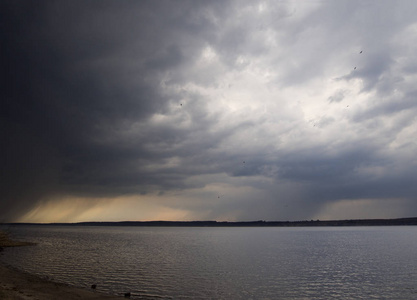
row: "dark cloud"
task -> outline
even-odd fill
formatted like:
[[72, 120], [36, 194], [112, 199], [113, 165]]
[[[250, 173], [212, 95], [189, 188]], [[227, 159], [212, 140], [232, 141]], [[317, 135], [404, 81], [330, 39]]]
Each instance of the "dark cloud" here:
[[[415, 75], [415, 68], [409, 62], [413, 51], [396, 49], [398, 43], [411, 47], [407, 40], [414, 18], [410, 2], [374, 4], [353, 1], [327, 4], [315, 3], [310, 5], [224, 1], [199, 2], [189, 1], [70, 1], [2, 1], [1, 6], [1, 93], [1, 152], [2, 164], [0, 221], [16, 220], [43, 201], [68, 196], [113, 198], [122, 195], [166, 194], [172, 191], [202, 191], [191, 206], [179, 198], [169, 206], [208, 212], [204, 215], [213, 219], [232, 215], [244, 219], [306, 218], [319, 212], [323, 205], [342, 199], [352, 199], [397, 197], [415, 201], [415, 160], [405, 163], [417, 146], [409, 139], [413, 133], [416, 91], [410, 79]], [[213, 192], [211, 186], [227, 188], [229, 193], [216, 203], [206, 202]], [[316, 127], [307, 123], [306, 118], [315, 120]], [[335, 85], [326, 91], [325, 81]]]
[[[152, 13], [144, 7], [133, 7], [135, 13], [131, 12], [132, 4], [94, 3], [41, 2], [35, 5], [25, 1], [2, 2], [2, 40], [5, 46], [2, 50], [2, 132], [2, 157], [5, 161], [2, 183], [3, 198], [2, 209], [6, 216], [14, 210], [16, 201], [20, 210], [28, 208], [40, 198], [51, 193], [59, 193], [62, 185], [91, 186], [135, 185], [148, 183], [137, 171], [127, 171], [132, 160], [155, 156], [152, 151], [131, 147], [140, 143], [140, 137], [130, 145], [105, 145], [102, 141], [114, 137], [140, 119], [146, 119], [149, 114], [162, 109], [168, 100], [158, 92], [156, 77], [170, 65], [170, 57], [160, 60], [159, 67], [149, 63], [161, 57], [152, 58], [146, 38], [158, 33], [161, 26], [155, 22], [165, 19], [146, 15]], [[163, 46], [170, 33], [151, 40], [159, 45], [151, 46], [152, 50]], [[164, 51], [180, 57], [178, 49], [171, 46]], [[123, 178], [129, 181], [122, 184]], [[179, 63], [176, 56], [173, 61]]]

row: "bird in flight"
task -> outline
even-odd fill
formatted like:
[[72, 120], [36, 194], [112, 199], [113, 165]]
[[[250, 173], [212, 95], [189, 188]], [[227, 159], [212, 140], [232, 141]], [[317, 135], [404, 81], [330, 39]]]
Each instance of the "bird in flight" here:
[[363, 52], [361, 49], [360, 54]]

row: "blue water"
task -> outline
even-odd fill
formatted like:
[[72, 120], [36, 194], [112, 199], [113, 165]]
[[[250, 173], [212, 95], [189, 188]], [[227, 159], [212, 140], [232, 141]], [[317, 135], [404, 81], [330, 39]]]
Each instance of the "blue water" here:
[[6, 229], [14, 236], [23, 240], [36, 242], [37, 246], [5, 249], [0, 256], [0, 260], [31, 273], [48, 277], [56, 281], [89, 288], [93, 284], [97, 284], [97, 290], [121, 296], [126, 292], [132, 292], [132, 299], [417, 299], [417, 226], [382, 227], [266, 228], [207, 228], [189, 227], [183, 228], [155, 227], [85, 227], [15, 226]]

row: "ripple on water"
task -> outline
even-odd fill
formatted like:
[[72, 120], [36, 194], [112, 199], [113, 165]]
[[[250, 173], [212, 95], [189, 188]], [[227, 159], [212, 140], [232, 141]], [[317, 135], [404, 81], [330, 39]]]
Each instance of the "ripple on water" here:
[[95, 283], [101, 291], [120, 295], [127, 291], [131, 291], [133, 299], [287, 299], [411, 299], [416, 296], [417, 268], [414, 251], [417, 247], [417, 227], [377, 228], [299, 228], [175, 228], [91, 227], [25, 227], [11, 228], [23, 239], [38, 242], [37, 246], [5, 251], [1, 259], [9, 261], [26, 271], [81, 287], [88, 287]]

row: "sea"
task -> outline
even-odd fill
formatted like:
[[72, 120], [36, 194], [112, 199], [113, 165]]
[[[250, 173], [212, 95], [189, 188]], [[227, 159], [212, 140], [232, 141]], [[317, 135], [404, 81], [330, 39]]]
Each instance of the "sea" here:
[[98, 291], [121, 296], [130, 291], [132, 299], [417, 299], [417, 226], [329, 227], [144, 227], [106, 226], [62, 226], [21, 225], [0, 228], [20, 240], [35, 242], [36, 246], [6, 248], [0, 255], [0, 260], [18, 269], [56, 281], [79, 287], [89, 288], [95, 283]]

